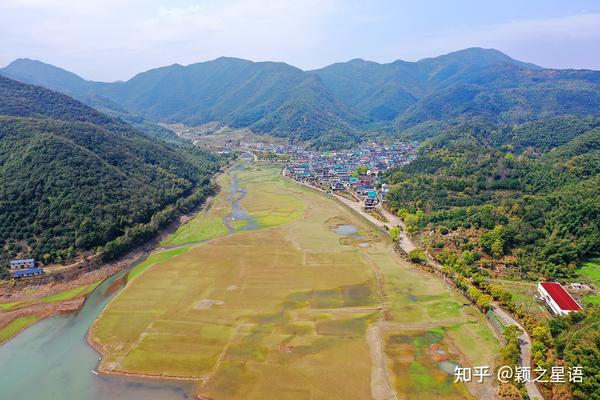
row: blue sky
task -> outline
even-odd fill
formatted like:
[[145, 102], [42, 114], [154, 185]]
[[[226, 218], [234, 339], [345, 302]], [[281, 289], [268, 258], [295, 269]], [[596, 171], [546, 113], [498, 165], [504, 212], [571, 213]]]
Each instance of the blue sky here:
[[600, 70], [600, 1], [508, 0], [498, 1], [452, 0], [445, 1], [339, 0], [112, 0], [3, 0], [0, 4], [0, 66], [20, 57], [39, 59], [70, 70], [90, 79], [103, 80], [127, 79], [136, 73], [151, 68], [175, 63], [186, 64], [213, 59], [225, 55], [260, 61], [265, 60], [283, 61], [304, 69], [313, 69], [357, 57], [386, 63], [398, 59], [413, 61], [473, 46], [497, 48], [515, 58], [553, 68], [587, 68]]

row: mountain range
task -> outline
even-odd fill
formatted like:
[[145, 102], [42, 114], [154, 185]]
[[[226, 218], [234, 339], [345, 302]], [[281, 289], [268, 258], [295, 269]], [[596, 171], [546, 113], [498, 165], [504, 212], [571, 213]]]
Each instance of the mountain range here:
[[357, 59], [310, 71], [304, 71], [284, 63], [251, 61], [222, 57], [215, 60], [183, 66], [176, 64], [143, 72], [124, 82], [103, 83], [84, 80], [75, 74], [39, 61], [20, 59], [1, 69], [0, 74], [21, 81], [39, 85], [68, 94], [96, 108], [126, 116], [134, 115], [153, 122], [177, 122], [193, 125], [216, 121], [235, 127], [248, 127], [254, 131], [301, 140], [330, 135], [355, 135], [364, 131], [406, 132], [417, 137], [427, 135], [450, 123], [476, 117], [497, 125], [511, 125], [564, 115], [594, 115], [600, 113], [600, 72], [587, 70], [565, 70], [547, 69], [531, 64], [515, 60], [499, 51], [491, 49], [472, 48], [415, 62], [398, 61], [383, 64]]

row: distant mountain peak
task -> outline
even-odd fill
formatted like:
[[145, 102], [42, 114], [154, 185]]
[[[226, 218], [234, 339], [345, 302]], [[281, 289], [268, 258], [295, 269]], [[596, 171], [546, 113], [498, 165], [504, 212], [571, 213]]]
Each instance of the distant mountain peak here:
[[435, 57], [421, 59], [417, 63], [421, 64], [435, 62], [445, 62], [467, 64], [482, 66], [485, 66], [497, 63], [506, 63], [532, 69], [541, 69], [541, 67], [531, 63], [524, 62], [514, 59], [506, 54], [496, 49], [491, 48], [472, 47], [460, 50]]

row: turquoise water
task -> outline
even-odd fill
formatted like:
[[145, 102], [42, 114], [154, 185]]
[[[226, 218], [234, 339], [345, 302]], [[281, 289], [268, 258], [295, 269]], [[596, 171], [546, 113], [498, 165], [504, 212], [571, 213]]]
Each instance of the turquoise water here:
[[45, 319], [29, 327], [0, 347], [0, 399], [55, 400], [106, 400], [111, 399], [134, 400], [172, 400], [193, 398], [193, 384], [185, 382], [158, 381], [111, 376], [96, 375], [92, 372], [97, 366], [99, 355], [86, 341], [87, 332], [99, 313], [114, 294], [106, 292], [111, 284], [125, 275], [127, 270], [106, 280], [92, 292], [79, 312], [61, 315]]

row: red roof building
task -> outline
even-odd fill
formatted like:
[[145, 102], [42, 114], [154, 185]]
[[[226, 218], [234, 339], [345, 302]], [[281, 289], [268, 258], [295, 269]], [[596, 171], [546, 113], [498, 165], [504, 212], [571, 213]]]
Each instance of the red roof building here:
[[538, 292], [542, 297], [554, 313], [558, 315], [566, 315], [571, 312], [576, 312], [582, 309], [582, 308], [577, 302], [559, 283], [551, 282], [540, 282], [538, 285]]

